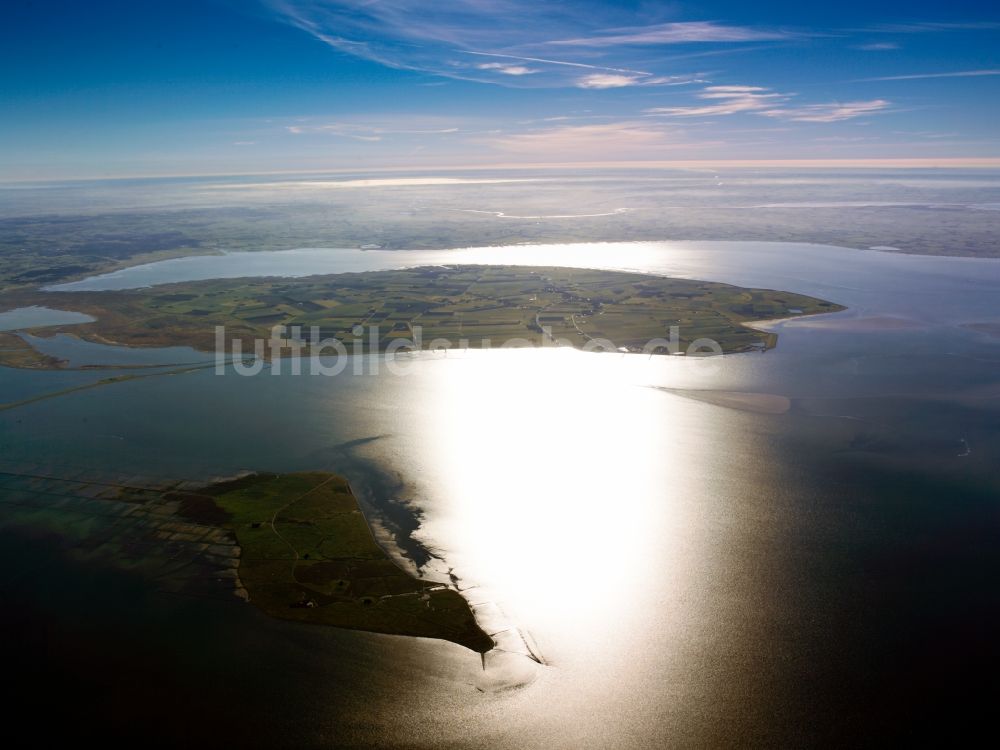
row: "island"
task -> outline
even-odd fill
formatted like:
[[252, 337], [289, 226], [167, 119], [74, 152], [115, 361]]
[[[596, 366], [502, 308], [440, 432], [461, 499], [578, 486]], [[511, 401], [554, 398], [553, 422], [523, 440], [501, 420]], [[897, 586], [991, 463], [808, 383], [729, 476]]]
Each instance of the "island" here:
[[[2, 308], [55, 303], [94, 316], [96, 322], [39, 329], [40, 336], [62, 331], [95, 342], [149, 347], [186, 345], [209, 352], [216, 347], [216, 328], [223, 325], [228, 339], [238, 340], [251, 352], [254, 340], [267, 339], [277, 325], [305, 337], [311, 332], [343, 342], [351, 353], [387, 348], [395, 341], [415, 342], [421, 348], [564, 345], [583, 348], [599, 342], [603, 350], [675, 353], [660, 345], [647, 350], [648, 342], [666, 339], [673, 328], [682, 351], [698, 340], [711, 339], [723, 354], [767, 349], [776, 345], [777, 334], [750, 328], [753, 322], [839, 311], [844, 307], [828, 301], [789, 292], [627, 272], [553, 267], [457, 265], [291, 278], [245, 278], [176, 283], [138, 290], [50, 292], [35, 289], [9, 292], [0, 299]], [[48, 358], [32, 356], [21, 342], [0, 349], [0, 364], [50, 366]]]
[[485, 656], [505, 634], [483, 631], [454, 577], [440, 582], [423, 577], [401, 557], [399, 565], [378, 542], [346, 477], [323, 470], [293, 473], [244, 472], [226, 477], [179, 479], [83, 471], [40, 465], [21, 467], [0, 465], [0, 479], [8, 525], [39, 523], [62, 540], [77, 562], [143, 576], [150, 589], [167, 595], [248, 602], [269, 616], [301, 623], [388, 634], [448, 640]]
[[164, 501], [177, 504], [177, 515], [193, 522], [219, 526], [233, 534], [239, 549], [238, 584], [251, 603], [270, 616], [302, 622], [389, 634], [417, 636], [447, 640], [484, 654], [496, 644], [479, 626], [466, 599], [450, 585], [415, 577], [398, 566], [376, 541], [345, 477], [325, 472], [285, 474], [258, 473], [193, 489], [175, 489], [164, 493]]

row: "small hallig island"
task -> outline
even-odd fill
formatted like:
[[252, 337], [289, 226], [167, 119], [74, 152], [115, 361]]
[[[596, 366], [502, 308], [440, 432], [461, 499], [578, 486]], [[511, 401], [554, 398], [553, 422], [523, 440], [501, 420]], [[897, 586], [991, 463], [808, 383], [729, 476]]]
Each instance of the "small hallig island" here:
[[346, 479], [332, 473], [315, 472], [282, 475], [256, 474], [190, 491], [167, 492], [167, 500], [179, 502], [179, 514], [192, 520], [220, 525], [234, 534], [240, 549], [238, 577], [251, 602], [268, 614], [279, 618], [384, 633], [439, 638], [455, 642], [483, 654], [494, 647], [493, 640], [479, 627], [466, 600], [454, 588], [413, 577], [395, 564], [375, 541]]

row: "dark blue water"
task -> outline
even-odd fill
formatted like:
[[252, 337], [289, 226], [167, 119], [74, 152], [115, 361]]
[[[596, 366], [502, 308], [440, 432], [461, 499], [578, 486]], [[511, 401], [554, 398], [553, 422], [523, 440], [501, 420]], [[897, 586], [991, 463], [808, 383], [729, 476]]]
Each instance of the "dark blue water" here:
[[[25, 642], [20, 667], [63, 697], [90, 688], [79, 714], [130, 734], [159, 721], [165, 733], [244, 738], [294, 746], [654, 747], [864, 745], [926, 737], [938, 724], [973, 726], [991, 706], [975, 679], [991, 680], [998, 664], [1000, 489], [1000, 343], [962, 325], [998, 319], [1000, 264], [857, 254], [873, 261], [845, 264], [836, 249], [804, 250], [772, 247], [747, 255], [734, 248], [655, 259], [656, 268], [682, 264], [694, 276], [731, 281], [744, 268], [749, 283], [818, 294], [851, 307], [845, 314], [781, 324], [777, 350], [711, 361], [538, 351], [421, 355], [407, 376], [377, 375], [237, 377], [207, 371], [121, 383], [0, 412], [0, 450], [5, 461], [158, 476], [203, 477], [246, 469], [335, 469], [358, 481], [373, 519], [407, 502], [420, 513], [416, 539], [440, 556], [426, 572], [452, 566], [477, 602], [488, 601], [532, 635], [549, 662], [525, 688], [505, 693], [479, 692], [479, 658], [455, 645], [273, 623], [238, 601], [172, 599], [100, 556], [82, 564], [66, 550], [99, 522], [5, 511], [7, 568], [33, 570], [6, 578], [4, 593], [21, 614], [8, 641]], [[698, 401], [703, 391], [777, 394], [790, 400], [785, 413], [757, 413]], [[23, 374], [0, 370], [0, 384], [16, 384]]]

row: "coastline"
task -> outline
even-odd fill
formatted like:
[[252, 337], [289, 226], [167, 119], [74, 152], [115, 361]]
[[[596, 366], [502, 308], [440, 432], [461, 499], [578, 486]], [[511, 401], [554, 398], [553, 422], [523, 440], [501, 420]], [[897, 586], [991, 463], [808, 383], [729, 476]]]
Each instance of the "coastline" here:
[[[748, 335], [747, 323], [792, 311], [807, 315], [843, 310], [842, 305], [797, 292], [695, 279], [687, 275], [560, 266], [462, 263], [449, 265], [301, 276], [293, 287], [278, 277], [217, 278], [160, 285], [146, 289], [71, 292], [74, 311], [91, 316], [95, 321], [23, 329], [41, 337], [66, 333], [86, 342], [146, 349], [183, 346], [206, 352], [219, 347], [219, 332], [248, 349], [274, 337], [274, 331], [284, 331], [301, 355], [310, 353], [310, 340], [300, 333], [308, 329], [341, 346], [339, 352], [370, 353], [389, 349], [490, 348], [494, 340], [506, 347], [544, 346], [547, 339], [584, 350], [638, 351], [675, 354], [675, 347], [712, 341], [712, 350], [697, 353], [733, 353], [773, 348], [776, 334], [765, 332], [763, 341]], [[48, 304], [54, 292], [36, 291], [8, 296], [8, 305]], [[387, 290], [407, 290], [409, 302], [394, 304], [385, 302]], [[267, 345], [263, 350], [264, 360], [280, 359], [281, 351]]]

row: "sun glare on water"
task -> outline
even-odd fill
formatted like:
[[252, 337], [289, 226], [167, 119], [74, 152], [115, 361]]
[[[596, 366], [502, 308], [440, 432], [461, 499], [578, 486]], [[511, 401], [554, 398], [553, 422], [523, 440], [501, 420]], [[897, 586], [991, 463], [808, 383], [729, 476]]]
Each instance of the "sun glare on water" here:
[[478, 587], [468, 592], [471, 601], [494, 600], [513, 623], [532, 633], [549, 659], [566, 650], [603, 649], [632, 621], [643, 618], [653, 576], [659, 585], [687, 568], [684, 558], [698, 551], [682, 538], [698, 467], [684, 433], [685, 419], [673, 420], [665, 403], [675, 400], [681, 417], [694, 407], [646, 386], [649, 378], [673, 364], [636, 357], [588, 354], [570, 350], [531, 351], [519, 350], [453, 356], [425, 394], [429, 404], [419, 410], [420, 431], [436, 438], [424, 446], [426, 463], [441, 472], [434, 486], [443, 497], [430, 498], [421, 537], [431, 546], [445, 548], [446, 558], [466, 584]]

